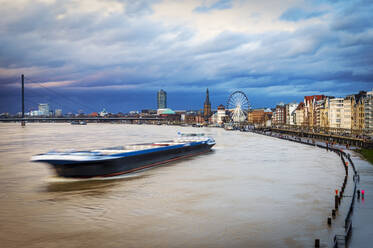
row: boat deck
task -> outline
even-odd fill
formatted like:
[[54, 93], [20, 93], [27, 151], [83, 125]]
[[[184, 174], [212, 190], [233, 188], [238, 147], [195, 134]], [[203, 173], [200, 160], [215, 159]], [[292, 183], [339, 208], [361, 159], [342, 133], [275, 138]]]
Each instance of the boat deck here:
[[181, 143], [182, 142], [160, 142], [158, 143], [147, 144], [135, 145], [131, 145], [120, 147], [112, 148], [108, 148], [92, 150], [92, 152], [97, 152], [103, 155], [109, 155], [125, 153], [133, 152], [143, 150], [153, 149], [158, 147], [162, 147], [178, 145], [185, 144], [185, 142]]

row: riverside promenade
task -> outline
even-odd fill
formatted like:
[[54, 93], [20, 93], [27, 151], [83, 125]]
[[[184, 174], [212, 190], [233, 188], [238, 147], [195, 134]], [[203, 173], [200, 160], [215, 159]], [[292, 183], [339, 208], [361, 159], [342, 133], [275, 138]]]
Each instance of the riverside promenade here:
[[[325, 150], [336, 152], [341, 158], [342, 162], [351, 165], [345, 167], [346, 173], [345, 181], [342, 187], [342, 202], [340, 203], [338, 212], [332, 221], [331, 230], [331, 239], [328, 241], [315, 241], [315, 247], [352, 247], [361, 248], [373, 246], [373, 165], [366, 160], [362, 159], [361, 155], [354, 151], [355, 147], [348, 149], [344, 146], [338, 144], [331, 146], [329, 143], [329, 148]], [[325, 141], [270, 132], [255, 132], [257, 133], [304, 144], [326, 149], [326, 145]], [[358, 189], [361, 193], [364, 189], [364, 197], [362, 193], [357, 194]]]
[[315, 132], [309, 129], [302, 129], [284, 128], [272, 127], [270, 130], [275, 133], [279, 133], [284, 135], [288, 135], [307, 138], [310, 139], [321, 140], [330, 142], [334, 142], [345, 145], [347, 144], [351, 146], [355, 146], [367, 148], [373, 148], [373, 142], [371, 139], [367, 139], [367, 137], [363, 138], [358, 135], [354, 135], [346, 133], [333, 133], [328, 131], [324, 132], [319, 131]]
[[356, 198], [356, 200], [352, 217], [352, 225], [353, 229], [349, 247], [354, 248], [364, 248], [373, 247], [373, 165], [367, 161], [362, 159], [360, 155], [350, 150], [344, 151], [350, 154], [351, 158], [354, 162], [356, 169], [360, 175], [360, 179], [357, 184], [357, 189], [365, 191], [365, 197]]

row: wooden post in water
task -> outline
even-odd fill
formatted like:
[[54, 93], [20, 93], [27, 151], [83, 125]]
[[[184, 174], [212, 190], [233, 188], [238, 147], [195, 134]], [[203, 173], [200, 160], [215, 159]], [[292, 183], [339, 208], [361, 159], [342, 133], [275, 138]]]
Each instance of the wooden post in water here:
[[319, 239], [315, 239], [315, 248], [319, 248], [320, 246], [320, 240]]
[[338, 210], [338, 205], [339, 201], [338, 197], [339, 199], [338, 195], [335, 195], [335, 209]]
[[22, 115], [21, 126], [25, 126], [24, 115], [24, 76], [22, 73], [21, 77], [22, 85]]

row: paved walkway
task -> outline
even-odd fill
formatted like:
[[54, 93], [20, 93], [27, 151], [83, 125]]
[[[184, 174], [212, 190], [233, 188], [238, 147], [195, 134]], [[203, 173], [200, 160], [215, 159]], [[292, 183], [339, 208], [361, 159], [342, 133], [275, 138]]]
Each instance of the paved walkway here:
[[344, 152], [349, 152], [354, 163], [357, 171], [360, 176], [360, 180], [356, 189], [365, 190], [365, 195], [364, 199], [361, 198], [356, 200], [352, 217], [352, 227], [353, 227], [351, 239], [349, 243], [349, 247], [354, 248], [368, 248], [373, 247], [373, 165], [368, 162], [369, 161], [362, 160], [358, 154], [347, 150]]

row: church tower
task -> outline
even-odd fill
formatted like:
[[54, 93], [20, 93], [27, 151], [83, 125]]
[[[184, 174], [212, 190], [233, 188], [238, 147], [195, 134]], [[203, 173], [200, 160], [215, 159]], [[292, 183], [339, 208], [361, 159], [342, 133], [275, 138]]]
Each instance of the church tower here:
[[206, 98], [204, 104], [204, 119], [207, 123], [208, 121], [208, 120], [211, 115], [211, 104], [209, 98], [209, 91], [207, 87], [206, 94]]

